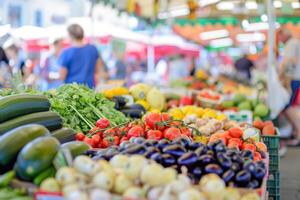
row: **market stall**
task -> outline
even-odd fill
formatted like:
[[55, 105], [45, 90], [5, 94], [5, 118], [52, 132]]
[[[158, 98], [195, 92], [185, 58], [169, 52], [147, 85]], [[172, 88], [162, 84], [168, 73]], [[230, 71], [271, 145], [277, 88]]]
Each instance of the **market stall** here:
[[[36, 199], [52, 198], [65, 199], [142, 199], [238, 199], [264, 199], [273, 194], [272, 187], [279, 183], [278, 160], [278, 139], [275, 127], [271, 121], [262, 121], [259, 117], [267, 116], [269, 110], [255, 108], [256, 117], [254, 121], [241, 118], [232, 118], [223, 111], [230, 102], [221, 98], [221, 93], [211, 93], [204, 89], [194, 95], [195, 89], [184, 95], [172, 93], [172, 89], [165, 90], [139, 83], [128, 88], [116, 87], [97, 92], [77, 84], [66, 84], [54, 91], [44, 93], [24, 87], [23, 90], [5, 89], [1, 91], [0, 147], [1, 151], [0, 162], [1, 166], [0, 195], [7, 197], [20, 197], [30, 200], [33, 194]], [[239, 110], [247, 110], [252, 114], [248, 107], [240, 105], [247, 101], [244, 96], [236, 94], [232, 102], [237, 104]], [[221, 101], [220, 106], [210, 107], [215, 104], [203, 104], [202, 98]], [[254, 102], [262, 107], [263, 103], [258, 100]]]

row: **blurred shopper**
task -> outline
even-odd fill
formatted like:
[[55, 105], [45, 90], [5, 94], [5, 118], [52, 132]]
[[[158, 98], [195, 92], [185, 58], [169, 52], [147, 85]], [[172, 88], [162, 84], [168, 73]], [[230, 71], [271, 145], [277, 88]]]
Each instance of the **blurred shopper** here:
[[255, 67], [254, 66], [253, 62], [250, 60], [246, 54], [245, 53], [242, 57], [237, 60], [236, 61], [234, 64], [235, 68], [237, 71], [239, 78], [243, 79], [246, 78], [247, 80], [251, 80], [251, 68]]
[[84, 39], [84, 30], [80, 25], [76, 24], [72, 24], [67, 29], [72, 45], [71, 47], [64, 50], [63, 51], [59, 59], [59, 64], [61, 65], [60, 74], [60, 79], [66, 83], [70, 83], [75, 82], [80, 84], [84, 84], [91, 88], [95, 87], [99, 80], [100, 80], [100, 76], [102, 68], [101, 60], [99, 58], [99, 54], [97, 48], [93, 45], [89, 44], [85, 44]]
[[7, 77], [6, 74], [10, 74], [11, 73], [11, 69], [9, 65], [9, 61], [3, 48], [1, 46], [0, 49], [0, 75], [1, 73], [0, 80], [0, 88], [5, 87], [7, 79], [5, 78]]
[[47, 83], [47, 90], [56, 88], [60, 86], [63, 82], [59, 79], [59, 74], [60, 66], [58, 60], [63, 48], [63, 40], [61, 39], [56, 39], [51, 42], [51, 47], [49, 55], [46, 57], [44, 61], [42, 61], [41, 68], [41, 72], [42, 76]]
[[21, 51], [21, 50], [16, 44], [12, 43], [5, 48], [5, 52], [9, 61], [10, 66], [12, 67], [12, 71], [14, 72], [21, 71], [22, 75], [26, 74], [25, 73], [25, 57]]
[[291, 91], [291, 96], [290, 101], [285, 111], [286, 115], [293, 127], [293, 140], [289, 141], [288, 145], [295, 146], [300, 146], [300, 119], [296, 107], [292, 106], [292, 102], [293, 103], [300, 88], [300, 40], [292, 36], [291, 32], [286, 29], [281, 29], [278, 35], [279, 41], [285, 44], [282, 60], [280, 68], [280, 77], [287, 89]]
[[180, 56], [176, 56], [170, 59], [168, 67], [170, 68], [168, 70], [169, 80], [175, 80], [185, 78], [189, 76], [189, 72], [188, 65], [183, 55], [178, 55]]
[[123, 59], [119, 57], [116, 61], [115, 66], [116, 71], [115, 75], [115, 79], [122, 80], [126, 78], [127, 72], [127, 67]]

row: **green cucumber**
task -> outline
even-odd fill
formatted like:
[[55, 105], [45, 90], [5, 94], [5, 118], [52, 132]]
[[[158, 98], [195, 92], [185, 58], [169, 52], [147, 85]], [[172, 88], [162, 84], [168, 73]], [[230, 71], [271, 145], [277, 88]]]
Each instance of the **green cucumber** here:
[[37, 176], [34, 178], [33, 183], [39, 186], [42, 182], [44, 180], [47, 178], [52, 177], [54, 177], [56, 172], [55, 168], [52, 166], [50, 166], [50, 167], [42, 172]]
[[62, 128], [52, 132], [51, 135], [56, 138], [61, 142], [59, 143], [64, 143], [76, 140], [75, 136], [76, 134], [75, 130], [74, 130], [70, 128]]
[[26, 180], [31, 180], [43, 171], [50, 167], [52, 164], [53, 160], [59, 149], [60, 145], [59, 141], [56, 138], [47, 136], [45, 137], [40, 137], [35, 139], [24, 146], [24, 147], [19, 154], [17, 158], [17, 160], [15, 168], [18, 176], [21, 177]]
[[50, 135], [50, 132], [43, 126], [36, 124], [29, 124], [31, 125], [26, 125], [13, 129], [10, 131], [0, 136], [0, 166], [4, 166], [8, 164], [14, 160], [21, 149], [29, 142], [38, 137]]
[[32, 113], [45, 111], [49, 111], [50, 107], [50, 103], [47, 97], [40, 95], [22, 94], [18, 94], [16, 95], [12, 95], [1, 98], [0, 99], [0, 123], [10, 119]]
[[45, 111], [47, 112], [42, 112], [34, 113], [26, 115], [12, 119], [0, 124], [0, 135], [1, 135], [8, 131], [20, 126], [28, 124], [39, 124], [45, 126], [48, 130], [52, 131], [53, 130], [60, 129], [62, 126], [62, 118], [55, 112], [49, 111]]
[[85, 152], [92, 147], [89, 146], [89, 145], [84, 142], [80, 141], [71, 141], [73, 142], [69, 142], [61, 145], [61, 148], [67, 148], [71, 153], [73, 158], [84, 153]]

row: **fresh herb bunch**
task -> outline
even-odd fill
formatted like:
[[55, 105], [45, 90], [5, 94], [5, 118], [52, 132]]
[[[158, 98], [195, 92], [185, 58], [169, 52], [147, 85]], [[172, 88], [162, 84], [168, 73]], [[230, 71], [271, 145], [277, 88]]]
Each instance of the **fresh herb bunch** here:
[[96, 122], [100, 118], [106, 118], [110, 121], [112, 125], [118, 125], [126, 122], [127, 118], [120, 112], [114, 109], [114, 103], [105, 98], [101, 93], [97, 93], [85, 86], [76, 84], [66, 84], [53, 91], [46, 92], [51, 103], [52, 110], [56, 111], [63, 117], [65, 126], [69, 127], [82, 132], [86, 133], [94, 127]]

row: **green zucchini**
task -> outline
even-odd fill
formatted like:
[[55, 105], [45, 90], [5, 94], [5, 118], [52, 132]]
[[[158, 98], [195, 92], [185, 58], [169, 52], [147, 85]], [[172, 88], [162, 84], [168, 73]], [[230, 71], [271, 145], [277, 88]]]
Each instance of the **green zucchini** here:
[[74, 130], [70, 128], [62, 128], [57, 130], [56, 130], [51, 133], [52, 136], [56, 138], [61, 142], [59, 143], [64, 143], [76, 140], [75, 135], [76, 137], [76, 133], [75, 130]]
[[29, 142], [38, 137], [50, 135], [50, 132], [43, 126], [36, 124], [29, 124], [31, 125], [27, 125], [21, 126], [10, 131], [0, 136], [0, 167], [8, 164], [14, 160], [21, 149]]
[[50, 166], [50, 167], [42, 172], [34, 178], [33, 183], [39, 186], [42, 182], [44, 180], [50, 177], [54, 177], [56, 172], [55, 168], [52, 166]]
[[34, 113], [22, 116], [12, 119], [0, 124], [0, 135], [1, 135], [8, 131], [20, 126], [28, 124], [39, 124], [44, 126], [50, 131], [58, 129], [62, 127], [62, 118], [55, 112], [49, 111], [45, 111], [47, 112], [42, 112]]
[[45, 137], [40, 137], [35, 139], [24, 146], [24, 147], [18, 155], [16, 165], [15, 167], [17, 175], [22, 178], [26, 180], [32, 180], [39, 174], [51, 166], [54, 159], [59, 149], [60, 145], [59, 141], [56, 138], [47, 136]]
[[47, 97], [46, 97], [42, 95], [20, 94], [16, 94], [18, 95], [12, 95], [1, 98], [0, 99], [0, 123], [20, 116], [32, 113], [45, 111], [49, 111], [50, 107], [50, 103]]
[[84, 153], [85, 152], [92, 147], [89, 146], [89, 145], [84, 142], [80, 141], [71, 141], [73, 142], [68, 142], [64, 144], [61, 145], [61, 148], [67, 148], [71, 153], [73, 158]]

